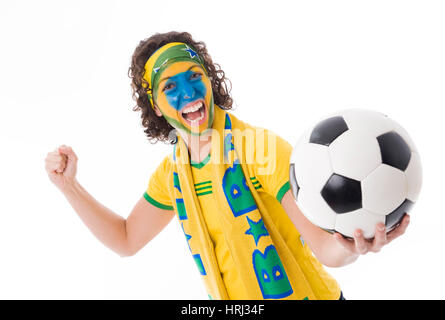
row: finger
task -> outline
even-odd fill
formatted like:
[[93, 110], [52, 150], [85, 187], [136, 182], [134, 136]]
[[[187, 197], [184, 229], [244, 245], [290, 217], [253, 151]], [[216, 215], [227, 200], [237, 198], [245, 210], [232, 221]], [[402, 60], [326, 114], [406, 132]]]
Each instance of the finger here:
[[59, 154], [57, 147], [55, 150], [47, 153], [47, 157], [51, 155]]
[[57, 160], [50, 159], [46, 161], [46, 164], [51, 166], [54, 167], [65, 167], [66, 165], [66, 161], [61, 160], [57, 159]]
[[64, 171], [65, 167], [66, 166], [59, 164], [61, 163], [55, 162], [47, 162], [46, 166], [46, 170], [50, 173], [62, 173]]
[[54, 150], [56, 151], [49, 152], [47, 153], [46, 158], [46, 159], [50, 158], [59, 157], [60, 155], [58, 151], [59, 150]]
[[374, 252], [377, 252], [381, 250], [381, 249], [387, 242], [386, 229], [384, 224], [383, 223], [379, 223], [376, 227], [374, 239], [372, 243], [372, 249], [370, 249]]
[[51, 170], [57, 171], [59, 172], [63, 172], [66, 167], [67, 164], [66, 161], [58, 159], [47, 159], [45, 162], [45, 166]]
[[354, 233], [355, 247], [357, 252], [361, 254], [363, 254], [367, 253], [368, 250], [366, 242], [364, 238], [363, 233], [362, 231], [358, 229]]
[[46, 159], [48, 161], [62, 161], [64, 159], [62, 155], [58, 153], [57, 154], [53, 153], [52, 153], [48, 155]]
[[66, 161], [64, 161], [60, 163], [58, 169], [56, 171], [59, 173], [63, 173], [66, 167]]
[[404, 234], [409, 224], [410, 220], [410, 216], [407, 214], [406, 213], [400, 224], [394, 229], [387, 234], [387, 241], [388, 243], [398, 237]]
[[346, 249], [349, 251], [353, 252], [355, 251], [355, 247], [354, 242], [345, 238], [340, 234], [338, 233], [334, 233], [334, 237], [338, 242], [341, 245]]
[[59, 158], [50, 158], [45, 160], [45, 165], [47, 166], [54, 167], [59, 168], [57, 167], [64, 168], [65, 168], [67, 164], [67, 161], [61, 157]]

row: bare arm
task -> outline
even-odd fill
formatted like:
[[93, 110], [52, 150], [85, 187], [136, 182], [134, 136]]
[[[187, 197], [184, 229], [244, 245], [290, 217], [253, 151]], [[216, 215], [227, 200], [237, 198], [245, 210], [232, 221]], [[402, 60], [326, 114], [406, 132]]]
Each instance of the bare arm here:
[[144, 246], [152, 239], [170, 222], [174, 215], [173, 211], [159, 209], [146, 201], [143, 197], [138, 201], [127, 219], [125, 219], [104, 206], [95, 199], [79, 184], [75, 178], [77, 166], [77, 157], [70, 147], [62, 146], [55, 151], [48, 154], [46, 161], [46, 169], [50, 179], [59, 189], [65, 196], [73, 208], [80, 218], [93, 234], [106, 246], [117, 253], [122, 256], [129, 256], [134, 254]]
[[106, 246], [121, 256], [129, 256], [133, 255], [141, 249], [161, 231], [171, 220], [174, 215], [172, 211], [162, 210], [152, 205], [143, 197], [137, 202], [127, 219], [125, 219], [104, 206], [96, 200], [77, 182], [64, 191], [65, 196], [82, 221], [95, 236], [99, 240]]

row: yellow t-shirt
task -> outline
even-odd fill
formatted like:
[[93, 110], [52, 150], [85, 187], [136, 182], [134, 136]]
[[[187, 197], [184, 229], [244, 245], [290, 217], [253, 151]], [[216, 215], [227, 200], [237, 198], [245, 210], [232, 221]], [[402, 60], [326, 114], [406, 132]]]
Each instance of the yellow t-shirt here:
[[[321, 299], [338, 299], [340, 295], [340, 289], [336, 281], [329, 275], [315, 258], [309, 248], [304, 242], [280, 203], [283, 196], [290, 189], [289, 180], [289, 161], [292, 148], [285, 140], [279, 138], [277, 142], [276, 155], [273, 174], [266, 174], [261, 170], [255, 170], [256, 167], [254, 163], [254, 176], [249, 177], [272, 217], [276, 226], [290, 248], [309, 282], [316, 296]], [[209, 154], [201, 163], [197, 164], [192, 162], [191, 166], [195, 189], [207, 227], [214, 245], [216, 257], [226, 289], [230, 299], [249, 299], [239, 274], [235, 266], [217, 218], [218, 211], [212, 189], [212, 178]], [[145, 198], [152, 204], [162, 209], [173, 210], [173, 203], [171, 197], [173, 185], [173, 168], [172, 155], [168, 155], [161, 163], [150, 179], [148, 188], [144, 194]], [[264, 163], [257, 169], [264, 168]], [[298, 257], [296, 252], [300, 253]]]

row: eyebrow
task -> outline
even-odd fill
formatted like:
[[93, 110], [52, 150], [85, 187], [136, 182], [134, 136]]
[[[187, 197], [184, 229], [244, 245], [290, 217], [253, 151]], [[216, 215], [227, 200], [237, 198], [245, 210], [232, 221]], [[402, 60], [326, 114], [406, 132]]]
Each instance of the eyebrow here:
[[[191, 66], [191, 67], [186, 70], [189, 71], [194, 68], [196, 67], [200, 67], [198, 65], [195, 65]], [[167, 77], [160, 79], [159, 83], [163, 81], [172, 78], [170, 77]]]

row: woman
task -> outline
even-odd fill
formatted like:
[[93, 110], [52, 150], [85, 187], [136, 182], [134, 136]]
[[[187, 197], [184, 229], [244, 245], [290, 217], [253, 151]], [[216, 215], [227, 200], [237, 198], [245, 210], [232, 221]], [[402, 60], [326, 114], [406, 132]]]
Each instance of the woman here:
[[211, 60], [204, 43], [194, 41], [189, 33], [170, 32], [153, 36], [140, 42], [134, 53], [129, 73], [132, 80], [133, 96], [138, 103], [134, 110], [142, 112], [142, 121], [148, 139], [172, 142], [174, 151], [164, 159], [150, 178], [148, 188], [126, 220], [96, 201], [76, 180], [77, 157], [71, 148], [64, 145], [49, 153], [46, 159], [46, 169], [50, 179], [63, 193], [82, 220], [98, 239], [123, 257], [135, 254], [161, 231], [176, 214], [179, 220], [192, 255], [202, 276], [211, 299], [338, 299], [342, 297], [340, 286], [321, 266], [339, 267], [353, 262], [362, 254], [379, 251], [387, 243], [403, 234], [409, 222], [408, 214], [396, 229], [386, 234], [384, 225], [377, 225], [374, 240], [365, 240], [361, 230], [357, 230], [353, 240], [344, 239], [340, 234], [329, 234], [309, 222], [299, 210], [289, 189], [288, 175], [291, 146], [283, 139], [264, 129], [252, 127], [226, 111], [231, 108], [232, 102], [224, 72]]

